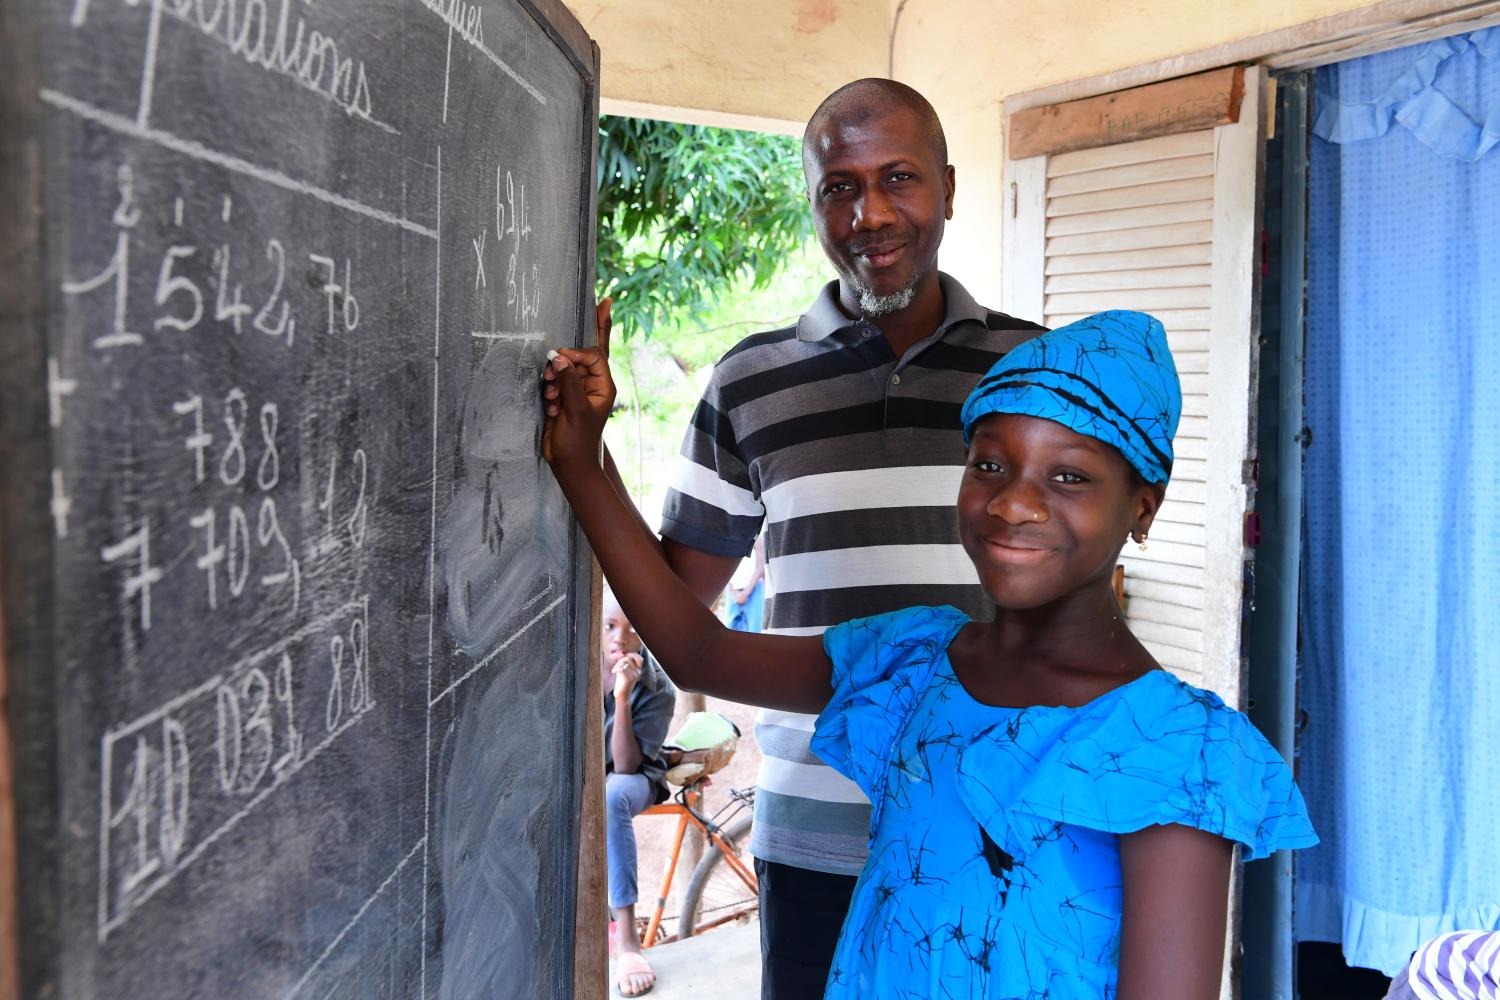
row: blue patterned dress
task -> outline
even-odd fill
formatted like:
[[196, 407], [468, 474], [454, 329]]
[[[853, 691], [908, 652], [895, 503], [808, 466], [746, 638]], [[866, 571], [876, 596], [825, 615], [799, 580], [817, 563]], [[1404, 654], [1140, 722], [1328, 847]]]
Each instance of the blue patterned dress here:
[[995, 708], [972, 699], [955, 676], [946, 649], [968, 618], [952, 607], [917, 608], [847, 623], [825, 632], [824, 645], [834, 665], [834, 696], [818, 720], [812, 749], [861, 786], [873, 803], [870, 858], [861, 876], [830, 973], [826, 1000], [968, 1000], [972, 998], [1114, 998], [1123, 900], [1117, 835], [1164, 823], [1200, 827], [1243, 845], [1246, 860], [1317, 842], [1288, 767], [1256, 729], [1212, 693], [1187, 685], [1164, 671], [1154, 671], [1079, 707]]

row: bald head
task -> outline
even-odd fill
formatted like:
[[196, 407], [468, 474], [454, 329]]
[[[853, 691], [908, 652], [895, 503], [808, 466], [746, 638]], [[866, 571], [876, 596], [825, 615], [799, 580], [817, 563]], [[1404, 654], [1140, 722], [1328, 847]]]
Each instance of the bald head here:
[[906, 112], [916, 117], [940, 168], [948, 164], [948, 153], [944, 133], [936, 112], [928, 101], [916, 90], [900, 82], [882, 78], [865, 78], [842, 86], [827, 97], [812, 114], [804, 132], [802, 151], [805, 171], [811, 158], [816, 158], [819, 139], [838, 129], [864, 126], [877, 119], [898, 112]]

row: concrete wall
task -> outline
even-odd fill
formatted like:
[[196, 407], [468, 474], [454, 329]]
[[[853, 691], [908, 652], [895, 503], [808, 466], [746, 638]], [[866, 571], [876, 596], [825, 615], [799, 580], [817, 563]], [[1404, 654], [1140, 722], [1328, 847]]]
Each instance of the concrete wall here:
[[566, 0], [567, 5], [602, 49], [601, 87], [606, 109], [702, 123], [796, 131], [828, 92], [855, 78], [887, 75], [892, 14], [892, 0]]

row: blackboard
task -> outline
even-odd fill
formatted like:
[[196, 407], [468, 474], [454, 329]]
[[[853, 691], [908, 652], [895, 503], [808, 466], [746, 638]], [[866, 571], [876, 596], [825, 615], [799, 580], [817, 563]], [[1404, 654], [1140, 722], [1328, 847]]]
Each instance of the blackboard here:
[[583, 726], [589, 611], [588, 553], [539, 453], [538, 375], [548, 347], [579, 343], [591, 306], [597, 50], [559, 3], [467, 0], [10, 0], [0, 6], [0, 543], [24, 995], [43, 997], [561, 997], [571, 994]]

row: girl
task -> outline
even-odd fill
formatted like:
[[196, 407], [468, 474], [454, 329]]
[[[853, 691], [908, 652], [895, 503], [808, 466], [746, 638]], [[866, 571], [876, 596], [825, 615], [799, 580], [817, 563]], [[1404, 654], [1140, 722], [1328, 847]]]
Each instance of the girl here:
[[1160, 669], [1125, 626], [1111, 587], [1111, 573], [1127, 535], [1143, 543], [1163, 498], [1182, 399], [1161, 324], [1145, 314], [1112, 311], [1045, 334], [1012, 351], [979, 382], [960, 414], [969, 454], [956, 505], [961, 540], [996, 611], [992, 622], [972, 622], [953, 608], [916, 608], [835, 626], [819, 637], [753, 635], [725, 630], [671, 572], [648, 529], [599, 468], [599, 438], [615, 393], [600, 351], [566, 351], [548, 366], [544, 452], [626, 610], [677, 684], [730, 699], [797, 712], [820, 712], [813, 743], [816, 753], [859, 784], [872, 801], [871, 851], [829, 975], [827, 998], [1098, 998], [1191, 1000], [1218, 996], [1233, 843], [1251, 859], [1317, 842], [1288, 768], [1244, 716]]

